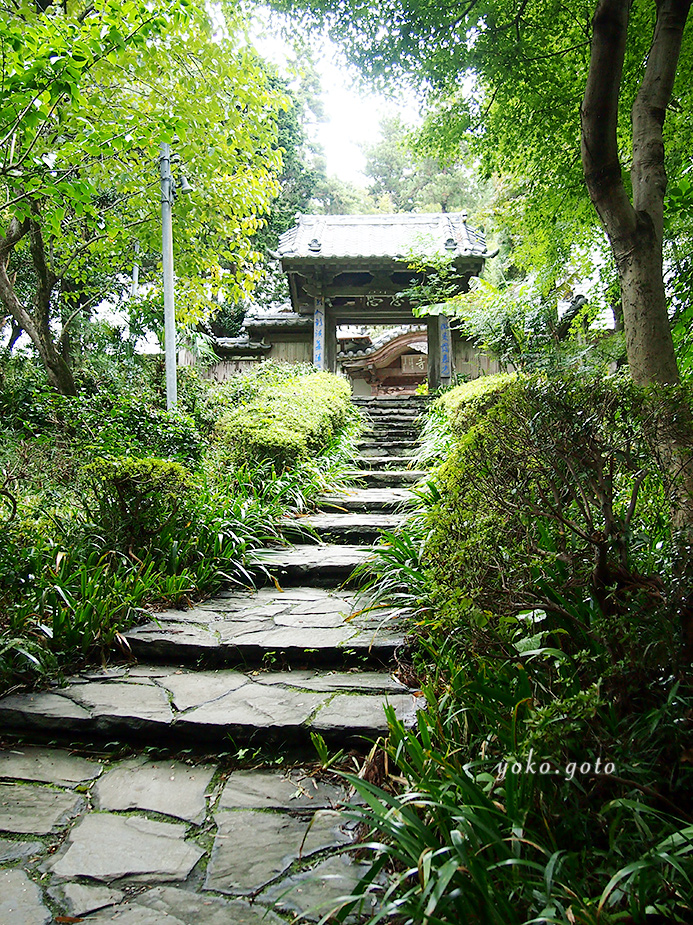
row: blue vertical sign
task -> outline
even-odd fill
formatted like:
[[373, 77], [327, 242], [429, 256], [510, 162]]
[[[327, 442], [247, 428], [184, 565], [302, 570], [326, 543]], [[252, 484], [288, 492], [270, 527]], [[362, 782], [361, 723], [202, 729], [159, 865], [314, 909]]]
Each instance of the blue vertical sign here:
[[451, 335], [449, 318], [445, 316], [441, 315], [439, 319], [441, 362], [440, 374], [441, 379], [450, 379], [452, 376], [452, 360]]
[[316, 367], [320, 369], [325, 369], [325, 310], [323, 297], [315, 297], [314, 323], [313, 330], [313, 362]]

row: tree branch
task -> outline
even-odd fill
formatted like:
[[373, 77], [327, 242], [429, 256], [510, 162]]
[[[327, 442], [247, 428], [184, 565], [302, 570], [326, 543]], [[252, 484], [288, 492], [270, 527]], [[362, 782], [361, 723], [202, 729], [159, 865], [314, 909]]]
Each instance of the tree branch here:
[[673, 89], [685, 24], [691, 5], [691, 0], [662, 0], [657, 5], [657, 16], [653, 40], [648, 56], [644, 76], [632, 109], [633, 135], [633, 163], [631, 171], [635, 211], [646, 213], [650, 217], [660, 246], [663, 235], [663, 206], [667, 182], [664, 161], [663, 125]]
[[581, 154], [585, 180], [589, 194], [616, 250], [628, 249], [627, 242], [636, 229], [636, 214], [624, 188], [617, 138], [619, 95], [624, 60], [631, 0], [599, 0], [593, 19], [593, 29], [589, 70], [581, 110]]

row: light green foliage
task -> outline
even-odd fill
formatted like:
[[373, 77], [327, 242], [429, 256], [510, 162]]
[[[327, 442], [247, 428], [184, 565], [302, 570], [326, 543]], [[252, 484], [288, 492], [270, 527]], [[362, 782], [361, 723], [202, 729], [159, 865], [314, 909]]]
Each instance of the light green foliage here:
[[[2, 12], [1, 23], [5, 88], [0, 114], [4, 193], [3, 226], [10, 252], [27, 255], [29, 238], [34, 286], [25, 301], [13, 302], [5, 287], [5, 307], [32, 337], [49, 369], [59, 366], [51, 351], [48, 311], [62, 313], [63, 330], [71, 314], [87, 312], [96, 300], [121, 289], [117, 275], [133, 265], [135, 243], [140, 244], [140, 263], [156, 271], [148, 255], [160, 253], [158, 161], [160, 141], [172, 141], [181, 164], [173, 170], [186, 173], [194, 192], [176, 205], [176, 257], [179, 276], [184, 277], [178, 309], [180, 323], [192, 326], [215, 307], [209, 297], [222, 286], [233, 300], [246, 294], [259, 274], [252, 239], [274, 192], [281, 158], [276, 141], [276, 113], [285, 104], [282, 94], [269, 85], [267, 74], [254, 52], [238, 38], [240, 21], [213, 26], [203, 6], [100, 2], [88, 5], [70, 4], [68, 14], [57, 3], [41, 13]], [[54, 383], [64, 391], [74, 391], [64, 370]], [[221, 278], [221, 265], [232, 268]]]
[[458, 438], [484, 415], [500, 397], [500, 393], [516, 378], [514, 374], [498, 374], [491, 376], [483, 376], [460, 385], [447, 391], [435, 402], [435, 406], [443, 410], [448, 420], [452, 431]]
[[[120, 633], [141, 616], [146, 605], [182, 606], [225, 585], [252, 585], [253, 578], [246, 566], [249, 551], [301, 530], [286, 513], [303, 510], [313, 496], [334, 487], [353, 452], [354, 422], [339, 402], [349, 407], [342, 381], [330, 376], [341, 410], [331, 417], [321, 405], [314, 433], [324, 444], [298, 467], [277, 473], [271, 462], [232, 465], [226, 452], [208, 439], [219, 414], [295, 379], [318, 379], [312, 394], [328, 402], [331, 392], [311, 368], [265, 367], [216, 388], [188, 371], [182, 378], [181, 402], [193, 415], [169, 414], [156, 404], [156, 391], [148, 385], [147, 366], [140, 366], [136, 389], [123, 375], [99, 380], [99, 394], [64, 397], [47, 388], [45, 378], [33, 365], [15, 358], [0, 366], [0, 408], [3, 426], [0, 445], [0, 683], [5, 684], [70, 667], [94, 657], [104, 660], [119, 647]], [[338, 430], [337, 416], [349, 425]]]
[[369, 190], [377, 203], [384, 198], [388, 205], [387, 211], [455, 212], [467, 211], [473, 219], [488, 198], [489, 185], [478, 180], [473, 166], [462, 161], [457, 151], [453, 163], [442, 162], [438, 156], [422, 157], [414, 144], [414, 132], [408, 129], [399, 116], [385, 116], [380, 125], [381, 140], [363, 147], [366, 158], [365, 175], [373, 179]]
[[[437, 472], [442, 500], [433, 510], [431, 539], [424, 560], [452, 611], [461, 595], [483, 612], [511, 614], [540, 607], [584, 646], [605, 645], [613, 652], [635, 651], [647, 638], [653, 660], [665, 658], [666, 646], [675, 647], [675, 635], [662, 632], [668, 607], [674, 607], [674, 585], [669, 586], [670, 601], [662, 583], [668, 563], [658, 551], [667, 536], [667, 476], [655, 460], [658, 435], [647, 412], [646, 396], [623, 378], [547, 380], [537, 377], [508, 382], [491, 406], [476, 419], [470, 414], [468, 431], [460, 431], [450, 457]], [[609, 620], [629, 613], [628, 622], [607, 624]], [[662, 619], [652, 620], [653, 609], [660, 613]]]
[[427, 466], [442, 463], [449, 455], [455, 437], [459, 437], [488, 410], [499, 397], [504, 387], [514, 380], [514, 374], [498, 374], [491, 376], [483, 376], [447, 390], [432, 403], [424, 419], [416, 454], [416, 466]]
[[189, 522], [193, 484], [191, 475], [181, 464], [156, 458], [140, 458], [127, 456], [114, 459], [97, 458], [81, 470], [81, 481], [86, 495], [85, 502], [91, 522], [113, 541], [115, 546], [139, 554], [166, 530], [183, 530]]
[[218, 426], [219, 438], [230, 459], [236, 463], [267, 460], [272, 462], [278, 471], [291, 467], [326, 448], [339, 429], [345, 424], [350, 406], [350, 388], [346, 380], [327, 373], [313, 372], [297, 376], [289, 366], [287, 375], [271, 367], [254, 379], [259, 389], [249, 398], [243, 397], [241, 383], [238, 388], [237, 404], [221, 416]]

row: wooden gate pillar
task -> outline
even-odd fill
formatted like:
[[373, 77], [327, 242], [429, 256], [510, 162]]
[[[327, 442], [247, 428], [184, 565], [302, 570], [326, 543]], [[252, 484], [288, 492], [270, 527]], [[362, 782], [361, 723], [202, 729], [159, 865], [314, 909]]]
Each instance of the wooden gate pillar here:
[[331, 311], [327, 308], [323, 296], [316, 296], [314, 302], [313, 329], [313, 363], [317, 368], [331, 372], [336, 372], [336, 354], [337, 350], [336, 325]]
[[430, 316], [427, 320], [428, 350], [428, 383], [430, 391], [434, 391], [451, 383], [453, 371], [452, 366], [452, 342], [449, 318], [444, 315]]

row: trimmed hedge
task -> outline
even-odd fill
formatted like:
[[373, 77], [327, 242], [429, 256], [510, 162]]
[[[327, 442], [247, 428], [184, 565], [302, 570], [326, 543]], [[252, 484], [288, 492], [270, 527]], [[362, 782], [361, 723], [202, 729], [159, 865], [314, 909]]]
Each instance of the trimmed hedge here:
[[324, 451], [335, 435], [345, 425], [350, 406], [350, 387], [345, 379], [328, 373], [315, 372], [304, 375], [295, 375], [282, 381], [270, 376], [266, 386], [259, 378], [255, 378], [256, 391], [250, 396], [242, 396], [238, 405], [222, 415], [217, 425], [217, 436], [234, 464], [270, 461], [279, 472], [297, 465], [301, 460]]
[[481, 418], [499, 399], [502, 393], [516, 378], [515, 374], [502, 374], [483, 376], [465, 383], [446, 392], [434, 403], [444, 410], [453, 433], [458, 437], [462, 435]]

